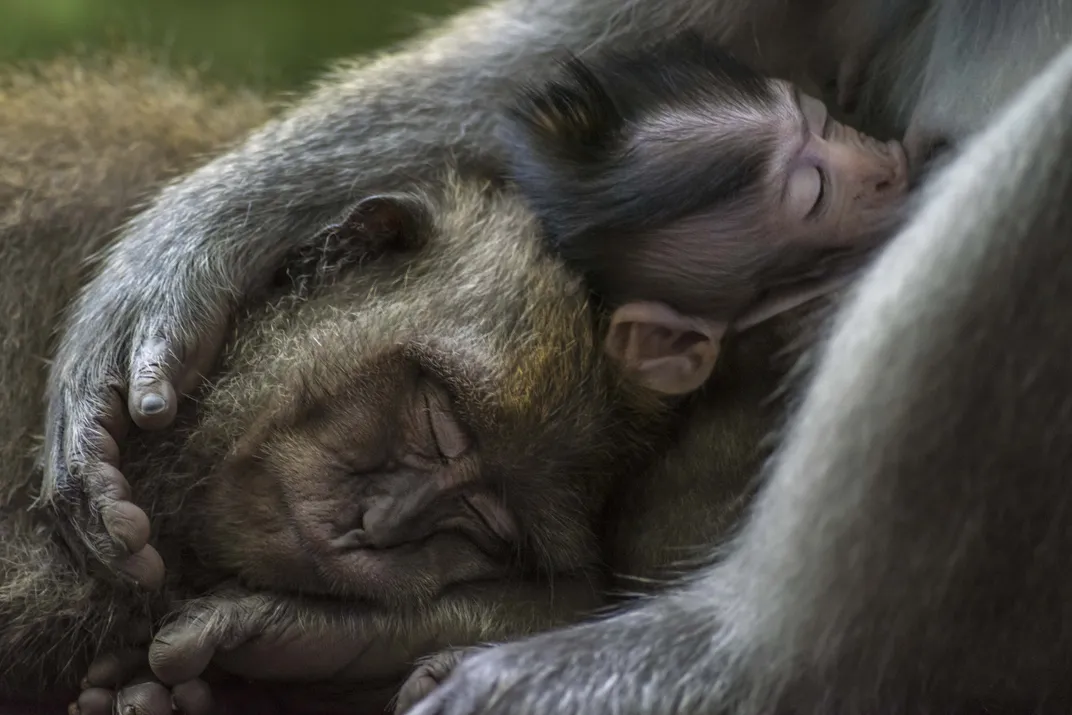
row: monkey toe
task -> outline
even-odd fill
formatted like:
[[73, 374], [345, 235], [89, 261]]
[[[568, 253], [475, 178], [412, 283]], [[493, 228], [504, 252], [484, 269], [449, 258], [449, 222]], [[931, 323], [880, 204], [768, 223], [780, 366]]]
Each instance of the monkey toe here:
[[172, 698], [170, 690], [162, 684], [155, 682], [147, 682], [128, 686], [120, 691], [116, 696], [116, 709], [120, 715], [172, 715]]
[[111, 690], [103, 688], [89, 688], [82, 692], [75, 703], [68, 709], [71, 715], [111, 715], [114, 702], [114, 696]]
[[213, 702], [209, 686], [203, 681], [198, 679], [177, 685], [172, 690], [174, 708], [185, 715], [209, 715], [213, 708]]

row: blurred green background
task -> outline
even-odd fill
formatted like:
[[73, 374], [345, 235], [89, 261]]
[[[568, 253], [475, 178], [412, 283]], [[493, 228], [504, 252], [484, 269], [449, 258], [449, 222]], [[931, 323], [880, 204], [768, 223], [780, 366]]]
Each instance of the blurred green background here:
[[28, 58], [44, 58], [75, 50], [133, 46], [147, 49], [169, 63], [197, 65], [221, 81], [272, 90], [298, 87], [313, 77], [332, 59], [382, 47], [420, 30], [429, 22], [466, 6], [466, 0], [0, 0], [0, 61]]

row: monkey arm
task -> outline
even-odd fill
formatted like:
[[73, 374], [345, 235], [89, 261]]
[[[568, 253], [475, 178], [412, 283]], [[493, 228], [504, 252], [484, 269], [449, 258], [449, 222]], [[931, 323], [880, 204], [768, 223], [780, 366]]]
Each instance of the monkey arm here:
[[[519, 582], [493, 582], [457, 587], [435, 602], [418, 608], [376, 608], [361, 604], [306, 599], [234, 588], [188, 602], [156, 636], [148, 652], [148, 661], [158, 681], [178, 691], [197, 681], [210, 662], [235, 675], [259, 681], [346, 684], [380, 689], [386, 680], [400, 685], [415, 661], [428, 654], [477, 643], [503, 641], [574, 622], [601, 605], [601, 589], [587, 577], [569, 577], [547, 584]], [[102, 712], [110, 711], [110, 700], [98, 690], [111, 684], [128, 681], [143, 672], [145, 660], [118, 658], [109, 655], [91, 667], [90, 681], [96, 691], [85, 702], [96, 702]], [[171, 700], [159, 697], [159, 687], [146, 688], [137, 683], [119, 690], [119, 699], [145, 701], [149, 690], [169, 709]]]

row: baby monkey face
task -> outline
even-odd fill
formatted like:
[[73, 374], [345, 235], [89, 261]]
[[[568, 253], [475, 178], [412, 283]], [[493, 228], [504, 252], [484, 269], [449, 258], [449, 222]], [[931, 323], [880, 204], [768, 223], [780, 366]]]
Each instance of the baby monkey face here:
[[772, 168], [773, 186], [781, 191], [780, 216], [788, 237], [832, 245], [852, 245], [863, 237], [892, 226], [909, 184], [908, 163], [904, 149], [898, 141], [881, 142], [833, 119], [824, 103], [784, 83], [776, 82], [785, 96], [792, 119], [781, 126], [782, 144], [775, 154]]

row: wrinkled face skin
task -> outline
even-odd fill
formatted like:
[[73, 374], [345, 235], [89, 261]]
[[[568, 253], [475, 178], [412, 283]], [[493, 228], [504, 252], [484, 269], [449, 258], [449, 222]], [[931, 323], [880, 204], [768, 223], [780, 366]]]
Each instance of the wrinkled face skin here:
[[667, 412], [652, 396], [626, 386], [601, 353], [593, 315], [580, 282], [541, 250], [530, 214], [512, 200], [467, 199], [463, 192], [426, 212], [434, 224], [419, 250], [369, 261], [307, 297], [280, 303], [247, 323], [235, 339], [224, 373], [200, 405], [200, 424], [188, 441], [203, 463], [218, 464], [194, 499], [202, 523], [196, 536], [199, 559], [253, 586], [406, 605], [434, 598], [452, 584], [512, 575], [571, 571], [595, 565], [599, 552], [593, 526], [616, 473], [642, 459], [656, 435], [667, 427]]

